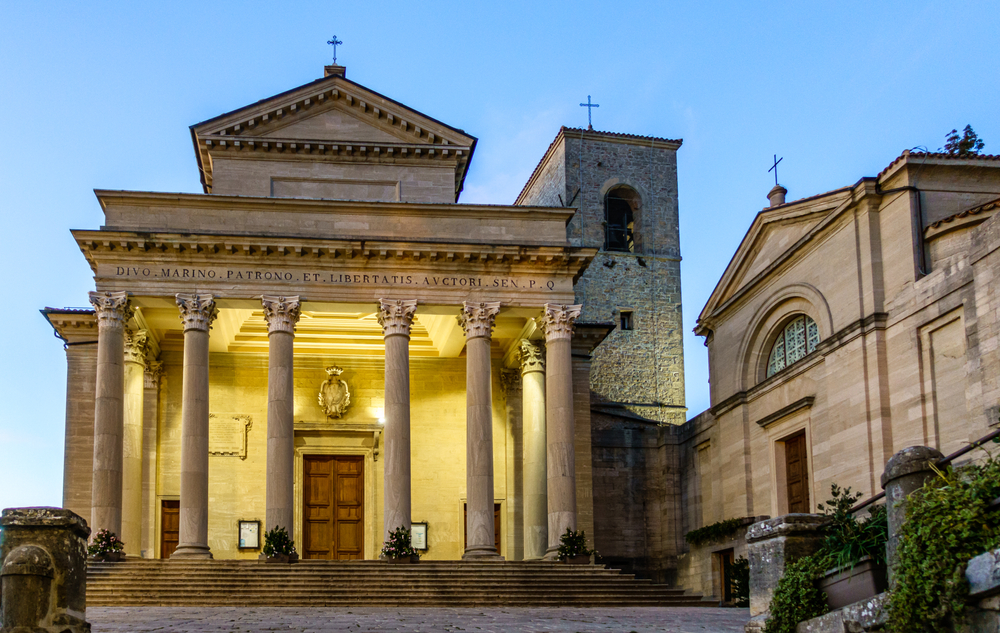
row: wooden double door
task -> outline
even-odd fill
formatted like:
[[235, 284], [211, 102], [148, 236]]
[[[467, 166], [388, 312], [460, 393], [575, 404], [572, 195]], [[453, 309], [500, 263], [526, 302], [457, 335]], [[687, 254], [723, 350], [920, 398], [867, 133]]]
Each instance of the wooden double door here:
[[304, 494], [303, 541], [300, 553], [304, 559], [359, 560], [364, 558], [364, 460], [362, 456], [306, 455], [304, 459], [303, 490]]

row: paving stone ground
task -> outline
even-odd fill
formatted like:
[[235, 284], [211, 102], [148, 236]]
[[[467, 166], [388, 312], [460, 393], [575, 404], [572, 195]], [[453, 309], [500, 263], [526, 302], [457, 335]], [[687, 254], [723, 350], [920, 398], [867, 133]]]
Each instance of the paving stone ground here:
[[105, 607], [87, 609], [87, 617], [94, 633], [198, 632], [213, 633], [250, 633], [280, 631], [305, 633], [322, 632], [437, 632], [504, 633], [508, 632], [561, 633], [613, 632], [618, 633], [742, 633], [744, 624], [749, 620], [749, 609], [695, 608], [523, 608], [350, 608], [244, 608], [222, 607]]

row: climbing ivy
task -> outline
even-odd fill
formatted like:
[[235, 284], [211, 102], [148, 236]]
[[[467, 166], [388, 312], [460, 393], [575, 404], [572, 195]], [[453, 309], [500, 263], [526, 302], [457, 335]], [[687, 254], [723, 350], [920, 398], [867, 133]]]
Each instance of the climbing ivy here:
[[710, 542], [722, 540], [729, 537], [740, 528], [746, 525], [745, 519], [741, 518], [730, 518], [686, 533], [685, 540], [692, 545], [698, 546]]

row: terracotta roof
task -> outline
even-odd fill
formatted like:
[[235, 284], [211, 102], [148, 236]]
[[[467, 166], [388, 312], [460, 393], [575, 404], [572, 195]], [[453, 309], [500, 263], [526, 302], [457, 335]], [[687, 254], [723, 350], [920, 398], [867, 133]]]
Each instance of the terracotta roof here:
[[1000, 197], [995, 200], [979, 205], [932, 223], [928, 228], [937, 228], [947, 223], [973, 215], [976, 215], [986, 211], [1000, 208]]
[[92, 314], [96, 311], [92, 308], [55, 308], [47, 307], [42, 310], [43, 314]]
[[683, 139], [671, 139], [660, 137], [645, 136], [621, 133], [597, 131], [591, 129], [573, 128], [561, 126], [559, 131], [542, 156], [515, 200], [515, 206], [525, 193], [545, 161], [547, 157], [561, 137], [568, 131], [582, 135], [586, 134], [618, 138], [655, 141], [670, 143], [682, 144]]
[[967, 155], [963, 156], [945, 153], [921, 152], [914, 152], [906, 150], [879, 173], [877, 178], [881, 178], [885, 174], [898, 163], [908, 157], [917, 157], [950, 160], [972, 160], [995, 161], [1000, 161], [1000, 155]]

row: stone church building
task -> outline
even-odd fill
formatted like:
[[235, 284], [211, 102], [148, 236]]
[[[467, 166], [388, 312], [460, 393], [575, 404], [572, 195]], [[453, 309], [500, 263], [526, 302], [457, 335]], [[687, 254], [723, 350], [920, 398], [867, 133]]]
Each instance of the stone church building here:
[[328, 66], [324, 78], [194, 125], [191, 134], [204, 194], [97, 190], [104, 225], [71, 231], [94, 276], [90, 309], [46, 309], [42, 311], [66, 346], [67, 368], [64, 506], [121, 536], [129, 556], [149, 558], [258, 558], [263, 530], [285, 526], [305, 559], [375, 559], [389, 530], [413, 526], [425, 559], [551, 559], [566, 528], [583, 529], [607, 560], [650, 573], [676, 564], [676, 508], [664, 504], [665, 474], [648, 477], [641, 447], [618, 441], [634, 425], [653, 430], [684, 422], [676, 162], [680, 141], [563, 127], [512, 205], [474, 205], [458, 203], [477, 138], [347, 79], [342, 66]]

